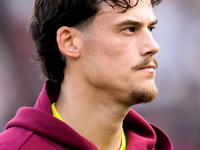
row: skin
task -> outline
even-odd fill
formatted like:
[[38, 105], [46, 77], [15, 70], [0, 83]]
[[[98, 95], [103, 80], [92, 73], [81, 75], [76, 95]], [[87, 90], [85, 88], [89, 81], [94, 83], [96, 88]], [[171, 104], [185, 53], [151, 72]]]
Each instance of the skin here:
[[58, 99], [56, 103], [56, 108], [63, 120], [80, 134], [94, 144], [99, 150], [119, 150], [121, 142], [121, 133], [123, 120], [130, 109], [132, 105], [144, 102], [150, 102], [156, 97], [158, 92], [155, 83], [155, 70], [157, 66], [157, 62], [152, 56], [159, 51], [159, 47], [152, 36], [151, 30], [155, 27], [156, 22], [156, 18], [154, 14], [149, 0], [144, 0], [136, 6], [123, 13], [118, 13], [123, 10], [115, 6], [115, 10], [102, 1], [100, 12], [96, 15], [92, 23], [84, 30], [67, 27], [61, 27], [57, 33], [57, 40], [60, 51], [67, 60], [67, 66], [65, 70], [65, 75], [63, 83], [61, 85], [61, 91]]

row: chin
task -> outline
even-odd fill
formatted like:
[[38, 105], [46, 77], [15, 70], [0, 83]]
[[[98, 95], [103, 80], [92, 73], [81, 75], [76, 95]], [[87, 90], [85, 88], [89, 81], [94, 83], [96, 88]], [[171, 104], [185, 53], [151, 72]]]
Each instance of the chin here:
[[158, 89], [154, 86], [152, 87], [144, 88], [136, 89], [132, 90], [132, 91], [129, 96], [129, 98], [133, 105], [144, 103], [148, 103], [152, 101], [157, 97], [158, 93]]

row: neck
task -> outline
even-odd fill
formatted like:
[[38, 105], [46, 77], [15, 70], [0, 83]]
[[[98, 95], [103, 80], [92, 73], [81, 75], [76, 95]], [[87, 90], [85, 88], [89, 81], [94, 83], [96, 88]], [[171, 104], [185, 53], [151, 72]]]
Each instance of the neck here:
[[59, 113], [64, 121], [81, 135], [91, 142], [100, 150], [119, 150], [121, 143], [121, 137], [122, 125], [124, 118], [129, 111], [130, 107], [118, 103], [109, 95], [100, 90], [95, 90], [90, 87], [79, 86], [82, 84], [76, 84], [74, 81], [76, 80], [67, 80], [67, 82], [63, 82], [61, 89], [60, 95], [56, 103], [56, 108]]

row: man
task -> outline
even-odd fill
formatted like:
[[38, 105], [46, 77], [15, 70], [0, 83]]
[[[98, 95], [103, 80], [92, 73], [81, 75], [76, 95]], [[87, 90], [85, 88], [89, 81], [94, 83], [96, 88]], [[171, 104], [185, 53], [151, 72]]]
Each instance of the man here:
[[144, 119], [131, 109], [132, 104], [146, 103], [151, 101], [156, 97], [158, 92], [154, 82], [155, 70], [157, 67], [157, 62], [153, 56], [159, 51], [159, 46], [154, 40], [151, 32], [155, 27], [157, 20], [153, 12], [152, 7], [160, 2], [159, 0], [95, 0], [36, 0], [34, 13], [30, 22], [30, 27], [29, 31], [36, 44], [36, 46], [43, 71], [49, 80], [45, 84], [34, 108], [21, 108], [17, 113], [16, 117], [7, 124], [6, 129], [0, 136], [0, 149], [52, 149], [103, 150], [152, 150], [156, 149], [161, 150], [171, 150], [172, 146], [170, 141], [166, 135], [158, 128], [148, 123]]

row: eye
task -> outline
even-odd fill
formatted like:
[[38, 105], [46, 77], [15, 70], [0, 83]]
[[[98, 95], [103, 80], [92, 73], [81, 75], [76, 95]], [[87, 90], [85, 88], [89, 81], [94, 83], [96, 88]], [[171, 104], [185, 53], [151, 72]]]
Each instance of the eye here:
[[135, 32], [136, 30], [136, 28], [134, 27], [130, 27], [126, 28], [122, 31], [131, 32]]
[[154, 32], [152, 31], [156, 29], [155, 27], [148, 27], [148, 29], [150, 32]]

